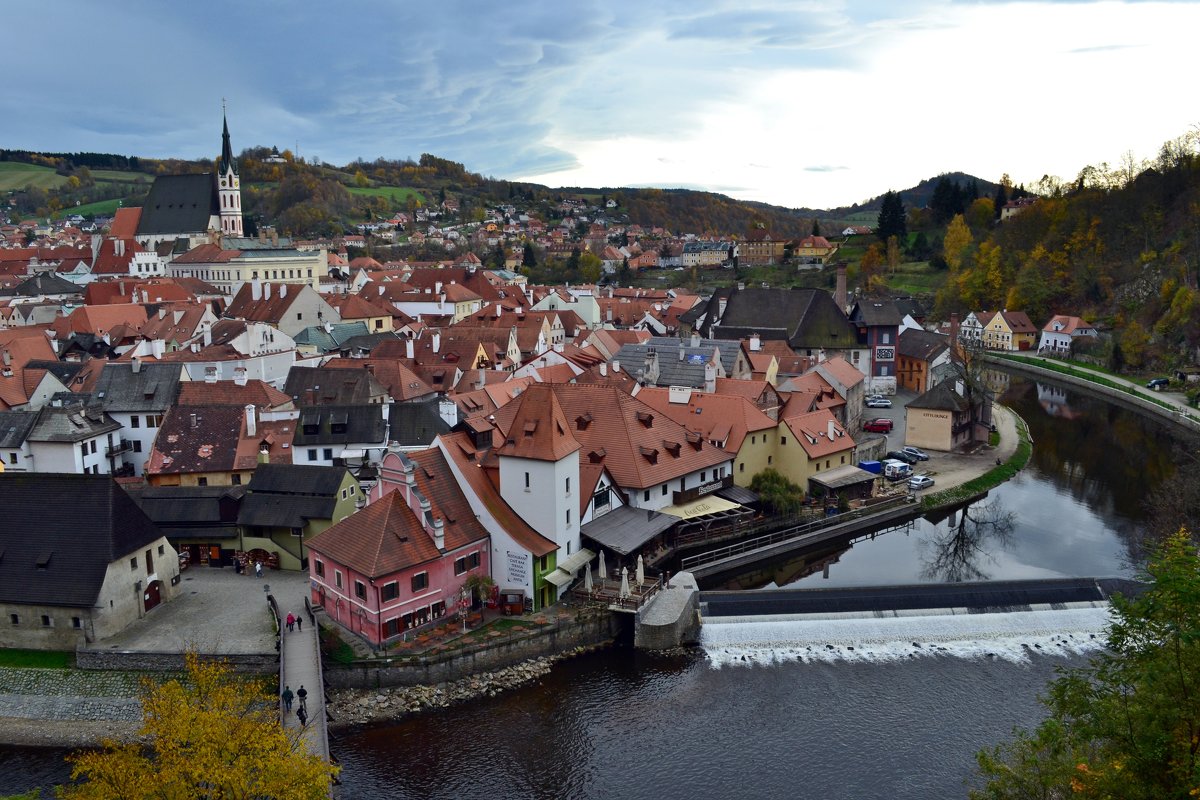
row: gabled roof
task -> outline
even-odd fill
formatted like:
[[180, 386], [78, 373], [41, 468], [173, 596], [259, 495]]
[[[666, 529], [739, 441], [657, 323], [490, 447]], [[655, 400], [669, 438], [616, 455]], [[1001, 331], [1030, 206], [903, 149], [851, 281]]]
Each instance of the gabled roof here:
[[388, 439], [402, 447], [420, 447], [431, 446], [439, 435], [449, 432], [452, 427], [439, 415], [439, 398], [431, 397], [427, 400], [412, 402], [396, 402], [388, 405], [389, 432]]
[[[821, 409], [815, 411], [787, 418], [785, 423], [797, 441], [804, 449], [809, 459], [817, 459], [833, 454], [854, 449], [855, 442], [843, 425], [837, 421], [829, 410]], [[829, 437], [832, 429], [833, 436]]]
[[107, 412], [131, 412], [164, 411], [175, 404], [179, 394], [183, 369], [180, 365], [155, 363], [139, 364], [135, 371], [133, 363], [108, 363], [104, 367], [94, 391], [97, 402]]
[[408, 457], [417, 465], [414, 472], [420, 492], [430, 501], [433, 514], [441, 515], [444, 521], [444, 544], [447, 551], [488, 539], [489, 534], [476, 517], [455, 478], [444, 455], [438, 447], [432, 447], [426, 450], [409, 453]]
[[263, 381], [255, 379], [239, 384], [234, 380], [209, 381], [185, 381], [181, 383], [177, 401], [178, 406], [230, 405], [242, 408], [250, 403], [261, 409], [284, 410], [293, 408], [292, 398]]
[[955, 391], [954, 381], [949, 379], [943, 381], [924, 393], [907, 403], [907, 408], [914, 408], [960, 412], [968, 410], [971, 404], [966, 398]]
[[895, 303], [889, 300], [863, 299], [856, 302], [850, 313], [850, 318], [855, 322], [870, 327], [890, 327], [899, 326], [903, 320], [903, 315]]
[[271, 463], [291, 463], [290, 445], [296, 421], [286, 420], [271, 422], [257, 421], [255, 436], [247, 436], [245, 410], [239, 406], [177, 406], [166, 414], [154, 442], [146, 467], [147, 475], [241, 471], [253, 470], [258, 466], [259, 449], [265, 444], [268, 448], [268, 458]]
[[99, 406], [88, 406], [78, 403], [68, 403], [58, 407], [51, 405], [43, 406], [39, 411], [38, 419], [28, 437], [30, 442], [76, 443], [108, 433], [120, 430], [122, 426], [102, 411]]
[[8, 473], [0, 476], [0, 508], [4, 508], [4, 523], [0, 528], [0, 604], [92, 607], [96, 603], [110, 563], [124, 559], [163, 537], [162, 533], [110, 476]]
[[785, 339], [793, 348], [816, 349], [845, 349], [855, 347], [858, 339], [857, 329], [839, 308], [828, 291], [815, 289], [767, 289], [750, 288], [742, 290], [733, 290], [715, 335], [720, 338], [744, 338], [758, 332], [763, 339]]
[[917, 360], [927, 362], [933, 361], [949, 348], [949, 337], [945, 335], [921, 330], [908, 329], [901, 332], [898, 343], [898, 348], [900, 355]]
[[307, 541], [310, 549], [369, 578], [380, 578], [407, 568], [436, 560], [441, 554], [400, 491], [393, 491]]
[[156, 177], [144, 202], [137, 232], [138, 236], [163, 234], [206, 233], [212, 216], [220, 214], [216, 183], [212, 174], [206, 174], [166, 175]]
[[384, 394], [385, 390], [368, 371], [313, 367], [293, 366], [289, 372], [283, 391], [292, 398], [297, 405], [333, 404], [348, 405], [366, 404], [373, 398]]
[[688, 430], [700, 433], [706, 441], [719, 443], [727, 453], [737, 453], [749, 433], [776, 428], [777, 423], [761, 411], [747, 397], [692, 391], [688, 392], [687, 402], [670, 402], [675, 389], [646, 387], [638, 394], [637, 398], [680, 424]]
[[0, 411], [0, 448], [19, 449], [24, 445], [38, 418], [38, 411], [20, 410], [18, 411]]
[[349, 474], [345, 467], [332, 467], [278, 463], [258, 465], [250, 481], [238, 515], [238, 524], [261, 527], [303, 528], [308, 521], [332, 519], [339, 498], [338, 493]]
[[387, 426], [384, 415], [385, 408], [383, 404], [333, 405], [321, 404], [302, 409], [296, 427], [293, 443], [293, 447], [301, 447], [330, 444], [367, 443], [384, 442]]

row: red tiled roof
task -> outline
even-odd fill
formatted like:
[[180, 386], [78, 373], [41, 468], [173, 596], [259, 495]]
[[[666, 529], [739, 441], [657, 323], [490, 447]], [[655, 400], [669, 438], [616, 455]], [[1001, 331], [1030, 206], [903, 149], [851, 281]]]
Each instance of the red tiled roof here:
[[714, 394], [698, 391], [691, 392], [687, 403], [671, 403], [669, 399], [671, 390], [666, 388], [646, 387], [637, 395], [638, 399], [679, 423], [688, 430], [698, 432], [708, 441], [724, 442], [724, 450], [729, 453], [736, 453], [749, 433], [772, 429], [778, 424], [761, 411], [747, 397], [732, 395]]
[[507, 439], [499, 454], [509, 456], [548, 461], [558, 461], [580, 449], [580, 444], [575, 438], [552, 389], [547, 384], [530, 386], [520, 399], [518, 410], [509, 425]]
[[441, 450], [435, 447], [406, 454], [417, 465], [414, 472], [419, 490], [430, 501], [432, 512], [436, 515], [440, 514], [444, 521], [444, 545], [447, 550], [453, 550], [488, 538], [488, 532], [477, 519], [453, 474]]
[[379, 500], [358, 511], [310, 539], [307, 543], [311, 549], [370, 578], [379, 578], [413, 566], [437, 560], [442, 555], [408, 504], [401, 491], [393, 490]]
[[212, 382], [200, 381], [181, 381], [177, 405], [185, 406], [231, 405], [242, 408], [246, 405], [252, 404], [259, 408], [272, 409], [291, 408], [293, 398], [262, 381], [256, 379], [247, 381], [243, 386], [231, 380], [224, 380]]
[[[825, 409], [789, 418], [785, 422], [810, 459], [822, 458], [828, 455], [853, 450], [855, 443], [849, 433], [834, 417], [831, 412]], [[829, 433], [831, 424], [834, 435], [830, 438]]]

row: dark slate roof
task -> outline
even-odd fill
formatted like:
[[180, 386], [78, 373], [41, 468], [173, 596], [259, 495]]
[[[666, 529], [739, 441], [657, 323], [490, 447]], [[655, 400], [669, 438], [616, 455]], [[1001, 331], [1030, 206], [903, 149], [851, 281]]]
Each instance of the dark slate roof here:
[[247, 487], [248, 493], [270, 493], [292, 495], [308, 495], [335, 498], [348, 471], [343, 467], [277, 464], [261, 464], [256, 469]]
[[[235, 522], [237, 517], [236, 510], [246, 492], [245, 486], [141, 486], [127, 490], [130, 495], [151, 520], [163, 527], [187, 525], [225, 524]], [[222, 504], [226, 505], [226, 512], [222, 513]]]
[[202, 233], [207, 232], [211, 216], [220, 214], [216, 183], [212, 174], [165, 175], [156, 177], [143, 205], [136, 235], [183, 233]]
[[908, 329], [901, 332], [898, 345], [899, 353], [904, 356], [927, 362], [935, 359], [949, 347], [949, 337], [945, 335], [921, 330]]
[[30, 277], [8, 290], [0, 290], [0, 295], [23, 297], [30, 297], [44, 295], [83, 294], [84, 288], [52, 273], [40, 273]]
[[927, 313], [919, 301], [912, 298], [901, 298], [894, 301], [901, 314], [912, 316], [914, 320], [921, 321], [924, 319]]
[[678, 517], [650, 510], [637, 509], [627, 506], [620, 506], [581, 527], [580, 532], [582, 536], [589, 538], [605, 548], [623, 555], [628, 555], [679, 521]]
[[913, 408], [954, 411], [961, 412], [969, 409], [970, 403], [966, 398], [956, 392], [954, 388], [955, 380], [947, 379], [926, 392], [907, 403], [907, 408]]
[[812, 349], [845, 349], [857, 346], [858, 338], [857, 329], [839, 308], [829, 292], [816, 289], [746, 289], [735, 291], [729, 299], [725, 313], [715, 331], [715, 337], [725, 339], [741, 339], [758, 332], [763, 339], [785, 339], [793, 348]]
[[314, 347], [322, 353], [328, 353], [341, 348], [346, 341], [361, 336], [368, 335], [368, 325], [363, 321], [330, 324], [328, 331], [324, 325], [314, 325], [304, 329], [293, 337], [297, 345], [305, 345]]
[[[643, 344], [624, 344], [613, 359], [620, 361], [624, 371], [636, 376], [638, 370], [643, 368], [647, 354], [653, 349], [657, 353], [659, 374], [656, 384], [660, 386], [686, 386], [703, 389], [705, 382], [704, 366], [712, 357], [714, 349], [719, 351], [725, 377], [733, 376], [740, 341], [701, 339], [699, 347], [692, 347], [689, 341], [670, 337], [654, 337]], [[681, 350], [685, 353], [682, 362], [678, 356]]]
[[389, 404], [389, 440], [405, 447], [430, 446], [436, 437], [450, 431], [451, 427], [439, 414], [439, 401], [436, 396], [423, 401]]
[[855, 303], [851, 311], [850, 318], [855, 322], [871, 327], [882, 326], [887, 327], [900, 325], [903, 321], [903, 315], [893, 300], [885, 300], [864, 299]]
[[293, 366], [289, 372], [283, 391], [292, 398], [296, 405], [354, 405], [367, 404], [372, 396], [386, 394], [386, 390], [365, 370], [338, 369], [325, 367], [313, 367]]
[[85, 365], [84, 361], [68, 362], [53, 360], [31, 360], [25, 364], [25, 369], [46, 369], [65, 386], [70, 386], [74, 378]]
[[310, 519], [332, 519], [336, 504], [336, 498], [329, 498], [250, 493], [244, 499], [238, 518], [238, 525], [256, 527], [303, 528]]
[[103, 434], [120, 430], [122, 426], [96, 406], [85, 406], [77, 404], [66, 404], [61, 407], [51, 405], [45, 406], [38, 411], [38, 419], [28, 437], [30, 441], [45, 442], [79, 442]]
[[97, 601], [109, 564], [137, 554], [164, 535], [110, 476], [73, 475], [38, 473], [0, 475], [0, 508], [4, 508], [4, 524], [0, 526], [0, 603], [78, 607], [90, 607]]
[[303, 447], [312, 445], [384, 442], [387, 431], [383, 404], [360, 404], [356, 405], [328, 405], [308, 406], [301, 411], [293, 439], [293, 447]]
[[0, 448], [7, 448], [18, 449], [23, 445], [32, 429], [39, 415], [39, 411], [0, 411]]
[[110, 363], [105, 365], [94, 391], [97, 403], [106, 411], [129, 412], [162, 412], [174, 405], [179, 395], [182, 369], [179, 363], [142, 363], [135, 372], [131, 363]]
[[350, 353], [367, 354], [371, 352], [381, 343], [392, 340], [405, 340], [404, 336], [394, 332], [384, 332], [354, 336], [342, 342], [339, 348], [339, 353], [346, 354]]
[[685, 324], [690, 325], [695, 328], [700, 327], [696, 324], [703, 319], [707, 313], [709, 303], [709, 299], [704, 299], [689, 309], [679, 316], [680, 325]]

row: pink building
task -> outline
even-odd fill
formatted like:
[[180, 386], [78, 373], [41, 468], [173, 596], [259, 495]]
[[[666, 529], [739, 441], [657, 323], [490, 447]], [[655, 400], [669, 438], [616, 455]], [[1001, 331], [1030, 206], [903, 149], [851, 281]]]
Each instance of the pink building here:
[[489, 537], [472, 512], [440, 450], [434, 449], [408, 454], [388, 453], [381, 466], [381, 479], [370, 495], [369, 505], [308, 541], [312, 602], [323, 607], [330, 618], [371, 643], [378, 645], [457, 611], [466, 579], [475, 574], [490, 575]]

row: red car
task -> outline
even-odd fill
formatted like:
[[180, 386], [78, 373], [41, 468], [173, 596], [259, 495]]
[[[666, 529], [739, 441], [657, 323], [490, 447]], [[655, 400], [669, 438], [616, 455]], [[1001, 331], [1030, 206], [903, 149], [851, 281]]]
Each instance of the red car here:
[[894, 424], [892, 420], [887, 418], [876, 418], [863, 424], [863, 430], [870, 432], [878, 432], [887, 433], [892, 431]]

